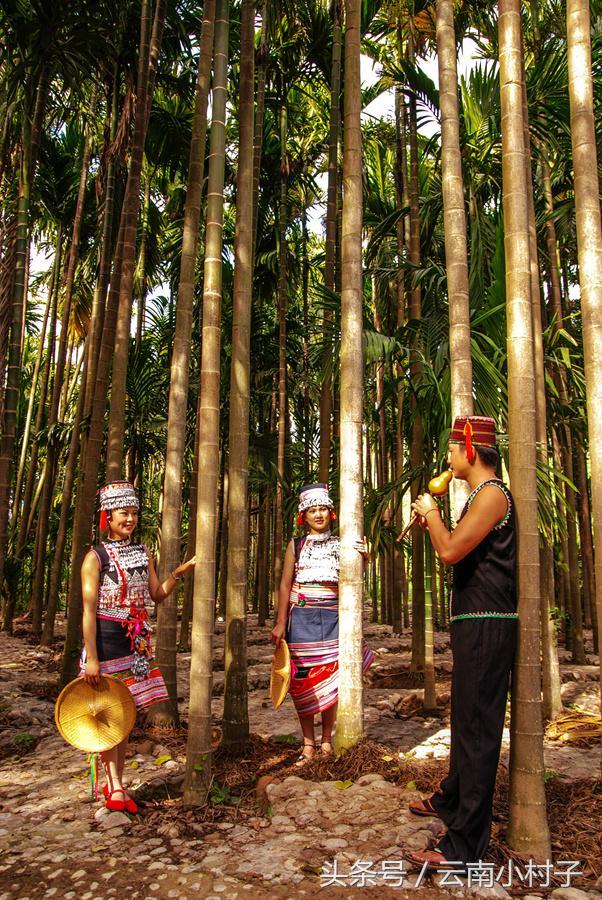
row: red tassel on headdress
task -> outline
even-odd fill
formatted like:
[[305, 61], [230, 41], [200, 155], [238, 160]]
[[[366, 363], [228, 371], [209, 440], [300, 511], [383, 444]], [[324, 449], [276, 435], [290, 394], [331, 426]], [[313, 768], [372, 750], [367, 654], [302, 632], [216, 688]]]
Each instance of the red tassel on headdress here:
[[473, 461], [476, 455], [472, 442], [473, 430], [471, 423], [467, 421], [464, 427], [464, 431], [466, 451], [468, 461], [471, 462]]
[[107, 510], [101, 510], [100, 514], [99, 527], [102, 532], [108, 529], [109, 524]]
[[302, 527], [305, 523], [305, 512], [300, 512], [297, 519], [297, 524]]
[[334, 510], [331, 510], [330, 515], [331, 520], [334, 521], [336, 518], [336, 514]]

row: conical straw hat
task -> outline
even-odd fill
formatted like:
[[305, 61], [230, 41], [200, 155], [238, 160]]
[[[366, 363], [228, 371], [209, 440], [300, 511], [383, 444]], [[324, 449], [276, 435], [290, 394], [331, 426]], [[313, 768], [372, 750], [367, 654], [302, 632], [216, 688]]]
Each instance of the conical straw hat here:
[[284, 700], [289, 689], [291, 677], [291, 668], [289, 648], [286, 642], [283, 638], [275, 651], [271, 669], [270, 682], [270, 691], [273, 707], [278, 708]]
[[68, 684], [61, 692], [55, 704], [55, 722], [62, 737], [73, 746], [89, 753], [106, 751], [121, 743], [130, 733], [134, 726], [136, 715], [135, 703], [128, 689], [123, 683], [112, 677], [100, 676], [99, 686], [92, 686], [79, 677]]

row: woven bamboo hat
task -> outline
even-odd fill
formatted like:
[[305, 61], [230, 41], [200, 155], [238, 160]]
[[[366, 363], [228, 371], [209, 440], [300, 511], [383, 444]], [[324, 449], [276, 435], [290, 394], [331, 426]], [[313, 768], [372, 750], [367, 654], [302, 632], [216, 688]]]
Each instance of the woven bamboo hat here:
[[278, 708], [283, 702], [289, 689], [291, 677], [291, 666], [289, 649], [286, 641], [282, 639], [275, 651], [271, 669], [270, 682], [270, 691], [272, 703], [274, 708]]
[[130, 733], [135, 723], [136, 713], [135, 703], [127, 687], [115, 678], [100, 675], [99, 686], [92, 686], [79, 677], [71, 682], [61, 691], [55, 706], [55, 722], [62, 737], [73, 746], [88, 753], [101, 752], [111, 749], [125, 739]]

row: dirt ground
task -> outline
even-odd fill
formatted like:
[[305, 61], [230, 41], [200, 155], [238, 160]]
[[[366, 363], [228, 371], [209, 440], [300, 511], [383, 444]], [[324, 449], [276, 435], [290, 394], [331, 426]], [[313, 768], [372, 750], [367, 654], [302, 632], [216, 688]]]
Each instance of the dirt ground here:
[[[0, 633], [0, 900], [52, 897], [85, 900], [125, 896], [136, 898], [257, 898], [335, 897], [484, 896], [553, 896], [560, 900], [602, 896], [602, 872], [599, 743], [546, 739], [544, 751], [554, 866], [537, 872], [509, 854], [503, 840], [507, 813], [508, 732], [504, 736], [491, 846], [482, 868], [471, 877], [429, 876], [409, 868], [405, 853], [428, 846], [441, 823], [408, 815], [408, 801], [430, 791], [445, 772], [449, 754], [449, 699], [451, 664], [448, 635], [436, 634], [438, 714], [426, 714], [422, 708], [420, 681], [410, 670], [410, 638], [382, 626], [366, 625], [366, 638], [378, 655], [365, 684], [366, 740], [343, 760], [321, 757], [299, 770], [294, 764], [298, 752], [299, 726], [289, 698], [279, 710], [272, 709], [267, 693], [272, 652], [266, 629], [258, 629], [252, 616], [248, 635], [250, 743], [237, 754], [217, 750], [223, 698], [223, 625], [219, 625], [214, 655], [215, 776], [209, 804], [201, 810], [184, 810], [180, 796], [185, 754], [189, 653], [177, 657], [183, 728], [172, 732], [137, 723], [127, 763], [128, 779], [142, 810], [138, 817], [106, 812], [101, 802], [91, 800], [85, 755], [66, 744], [55, 730], [52, 707], [58, 692], [59, 638], [51, 650], [34, 646], [24, 629], [13, 638]], [[561, 649], [562, 696], [568, 710], [599, 715], [598, 659], [589, 653], [587, 666], [574, 667]]]

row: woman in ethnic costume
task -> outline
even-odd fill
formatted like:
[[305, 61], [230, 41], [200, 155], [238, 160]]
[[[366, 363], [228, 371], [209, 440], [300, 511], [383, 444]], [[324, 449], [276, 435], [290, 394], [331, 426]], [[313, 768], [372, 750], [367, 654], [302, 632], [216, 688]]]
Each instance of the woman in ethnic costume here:
[[[98, 684], [100, 674], [116, 677], [128, 687], [138, 709], [143, 709], [158, 701], [169, 699], [165, 684], [153, 656], [147, 606], [148, 601], [160, 602], [170, 594], [183, 574], [195, 564], [194, 558], [176, 568], [164, 583], [160, 584], [150, 555], [145, 545], [133, 542], [131, 537], [138, 520], [139, 501], [131, 484], [124, 482], [112, 482], [100, 490], [101, 530], [109, 529], [106, 540], [88, 552], [82, 566], [84, 652], [82, 658], [82, 675], [89, 684]], [[101, 754], [107, 780], [104, 790], [107, 808], [137, 813], [137, 806], [124, 789], [123, 774], [128, 737], [119, 745]]]
[[[332, 733], [335, 722], [338, 697], [338, 660], [339, 656], [338, 621], [339, 538], [331, 534], [330, 527], [335, 515], [326, 484], [313, 484], [301, 488], [298, 524], [308, 526], [307, 536], [292, 540], [287, 547], [280, 586], [277, 619], [271, 637], [276, 646], [286, 637], [291, 655], [292, 675], [290, 691], [300, 722], [304, 741], [303, 752], [298, 761], [301, 765], [316, 752], [314, 715], [321, 714], [321, 752], [332, 752]], [[363, 657], [363, 671], [370, 666], [374, 658], [373, 652], [365, 645]], [[354, 545], [366, 560], [369, 556], [365, 538]]]

